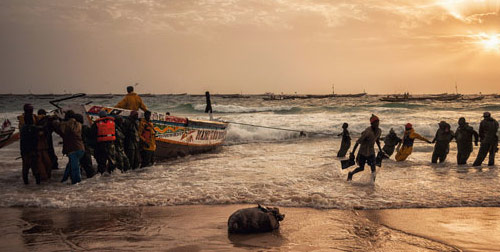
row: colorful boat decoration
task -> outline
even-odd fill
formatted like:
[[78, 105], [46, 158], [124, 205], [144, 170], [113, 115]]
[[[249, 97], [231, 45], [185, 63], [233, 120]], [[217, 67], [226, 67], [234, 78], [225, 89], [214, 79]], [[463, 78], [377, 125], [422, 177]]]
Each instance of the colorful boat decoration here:
[[[167, 115], [164, 113], [152, 112], [151, 120], [157, 133], [156, 136], [157, 149], [154, 155], [159, 158], [169, 158], [191, 154], [196, 154], [210, 151], [215, 149], [224, 143], [226, 136], [228, 123], [212, 121], [197, 120]], [[125, 116], [130, 115], [131, 110], [120, 109], [118, 108], [98, 106], [84, 106], [88, 116], [86, 120], [93, 120], [97, 118], [99, 111], [103, 110], [107, 111], [109, 115], [114, 116], [120, 115]], [[143, 118], [143, 112], [139, 111], [139, 117]], [[72, 108], [77, 114], [79, 109]]]

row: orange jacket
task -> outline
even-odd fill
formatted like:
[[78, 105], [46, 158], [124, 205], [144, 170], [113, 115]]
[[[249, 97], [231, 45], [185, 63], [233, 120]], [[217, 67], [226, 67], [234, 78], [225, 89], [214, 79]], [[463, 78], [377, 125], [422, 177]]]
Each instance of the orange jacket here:
[[103, 117], [105, 118], [100, 118], [95, 121], [97, 128], [97, 142], [100, 142], [113, 141], [116, 139], [116, 135], [114, 118], [110, 117]]
[[155, 134], [154, 126], [152, 122], [147, 122], [143, 117], [140, 122], [139, 131], [139, 135], [141, 140], [144, 144], [144, 145], [143, 149], [146, 150], [151, 151], [155, 151], [156, 149]]
[[147, 109], [146, 105], [144, 104], [142, 100], [136, 93], [132, 92], [126, 95], [115, 107], [125, 109], [137, 111], [137, 110], [141, 109], [144, 111], [148, 110]]

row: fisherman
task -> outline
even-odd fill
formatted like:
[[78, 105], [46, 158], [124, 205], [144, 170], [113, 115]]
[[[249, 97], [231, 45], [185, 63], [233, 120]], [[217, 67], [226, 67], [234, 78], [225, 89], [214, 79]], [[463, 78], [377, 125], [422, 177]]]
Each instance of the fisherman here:
[[40, 184], [40, 180], [41, 180], [37, 165], [37, 150], [38, 130], [35, 125], [36, 121], [36, 117], [33, 113], [33, 106], [30, 104], [25, 104], [23, 108], [24, 112], [23, 115], [18, 116], [19, 121], [20, 141], [20, 150], [22, 158], [22, 175], [24, 184], [29, 184], [28, 176], [30, 168], [36, 180], [36, 184]]
[[488, 154], [489, 152], [489, 159], [488, 166], [494, 166], [495, 154], [498, 150], [498, 138], [497, 133], [499, 126], [498, 122], [493, 118], [489, 112], [484, 112], [483, 117], [485, 118], [481, 122], [479, 128], [479, 138], [481, 143], [475, 162], [474, 160], [473, 166], [480, 166]]
[[380, 145], [379, 139], [381, 135], [381, 130], [379, 127], [379, 118], [373, 114], [370, 118], [370, 122], [371, 126], [365, 129], [362, 133], [360, 138], [356, 142], [350, 155], [353, 156], [359, 144], [361, 145], [358, 153], [359, 159], [359, 167], [352, 171], [348, 173], [347, 181], [352, 180], [353, 175], [364, 170], [365, 163], [369, 163], [367, 164], [370, 165], [372, 174], [372, 181], [375, 181], [376, 164], [376, 160], [374, 146], [375, 142], [377, 144], [379, 151], [382, 151]]
[[209, 116], [210, 120], [213, 120], [212, 109], [211, 103], [210, 94], [207, 90], [205, 93], [206, 99], [206, 104], [205, 113], [209, 113]]
[[84, 124], [84, 120], [82, 115], [80, 114], [75, 114], [75, 120], [82, 124], [82, 139], [84, 146], [84, 153], [82, 157], [80, 159], [80, 164], [86, 174], [86, 177], [89, 178], [93, 177], [96, 173], [93, 167], [92, 160], [92, 153], [95, 148], [95, 144], [96, 144], [94, 140], [96, 138], [92, 133], [92, 131], [90, 127]]
[[130, 166], [129, 161], [125, 153], [124, 148], [125, 136], [124, 134], [123, 117], [119, 115], [115, 117], [116, 133], [115, 147], [116, 153], [116, 165], [119, 170], [123, 172], [125, 172], [130, 169]]
[[140, 126], [138, 131], [141, 141], [141, 155], [142, 163], [141, 167], [146, 167], [152, 165], [154, 161], [154, 154], [156, 150], [155, 133], [154, 126], [150, 119], [151, 117], [151, 112], [149, 111], [144, 112], [144, 118], [140, 122]]
[[[32, 105], [30, 104], [25, 104], [23, 107], [24, 113], [16, 118], [18, 118], [18, 126], [20, 131], [23, 126], [24, 126], [26, 118], [29, 118], [26, 120], [28, 120], [34, 125], [36, 125], [38, 121], [38, 120], [37, 116], [33, 114], [34, 109]], [[30, 120], [28, 119], [30, 118], [33, 120]]]
[[53, 121], [53, 126], [57, 134], [59, 134], [63, 139], [63, 154], [67, 154], [69, 161], [67, 165], [61, 182], [65, 182], [70, 175], [72, 184], [80, 183], [81, 179], [80, 168], [79, 161], [84, 153], [84, 146], [82, 138], [82, 124], [76, 121], [75, 117], [75, 113], [71, 110], [65, 112], [65, 117], [63, 123], [58, 120]]
[[138, 115], [137, 111], [132, 111], [127, 119], [124, 124], [125, 140], [124, 146], [125, 148], [125, 152], [129, 161], [131, 169], [135, 169], [140, 167], [141, 161], [141, 154], [140, 156], [141, 151], [139, 147], [140, 138], [139, 135], [139, 126]]
[[439, 127], [433, 140], [432, 139], [432, 143], [435, 143], [434, 149], [431, 160], [432, 163], [437, 163], [439, 159], [439, 163], [443, 163], [446, 159], [447, 155], [449, 152], [449, 144], [454, 137], [454, 135], [450, 128], [452, 127], [447, 123], [448, 122], [442, 121], [438, 124], [440, 126]]
[[136, 111], [140, 109], [147, 112], [147, 108], [140, 97], [134, 91], [133, 93], [134, 89], [133, 86], [128, 86], [127, 89], [127, 95], [114, 107], [125, 109], [132, 110]]
[[96, 136], [96, 141], [97, 141], [95, 150], [94, 155], [98, 164], [98, 171], [101, 175], [105, 172], [111, 173], [114, 169], [116, 164], [115, 156], [116, 156], [114, 141], [116, 140], [116, 131], [114, 119], [113, 117], [109, 117], [105, 110], [101, 110], [99, 113], [100, 118], [96, 120], [91, 129], [93, 134]]
[[475, 146], [478, 146], [478, 134], [466, 121], [464, 117], [460, 117], [458, 121], [458, 127], [455, 133], [455, 137], [457, 144], [457, 164], [461, 165], [466, 164], [469, 157], [473, 149], [472, 140], [473, 135], [474, 137], [474, 142]]
[[345, 156], [349, 149], [351, 145], [351, 139], [349, 131], [347, 130], [348, 126], [348, 123], [343, 123], [342, 128], [343, 130], [344, 131], [336, 136], [342, 136], [342, 140], [341, 144], [340, 149], [337, 154], [337, 157], [345, 157]]
[[403, 137], [403, 139], [398, 146], [398, 150], [395, 157], [396, 161], [402, 161], [406, 160], [408, 156], [412, 153], [414, 141], [415, 139], [419, 139], [428, 143], [432, 143], [430, 141], [424, 137], [416, 133], [414, 129], [413, 128], [411, 123], [407, 123], [405, 126], [405, 131]]
[[46, 127], [46, 131], [48, 147], [48, 154], [51, 160], [52, 165], [51, 170], [55, 170], [59, 169], [58, 164], [58, 158], [56, 154], [55, 153], [53, 142], [52, 134], [54, 130], [52, 126], [53, 117], [47, 116], [47, 112], [43, 109], [39, 109], [37, 113], [38, 116], [37, 119], [39, 122], [39, 124], [43, 125]]
[[401, 143], [402, 139], [398, 137], [392, 127], [389, 132], [390, 133], [386, 135], [384, 139], [384, 145], [382, 150], [384, 151], [386, 155], [385, 157], [388, 158], [393, 154], [396, 146], [400, 143]]
[[51, 177], [52, 166], [53, 167], [51, 158], [49, 154], [49, 148], [53, 145], [49, 144], [49, 140], [52, 143], [52, 133], [51, 129], [52, 127], [49, 122], [50, 118], [46, 116], [46, 110], [40, 109], [37, 113], [37, 121], [38, 121], [36, 125], [38, 129], [37, 150], [37, 165], [38, 171], [40, 175], [41, 180], [46, 181]]

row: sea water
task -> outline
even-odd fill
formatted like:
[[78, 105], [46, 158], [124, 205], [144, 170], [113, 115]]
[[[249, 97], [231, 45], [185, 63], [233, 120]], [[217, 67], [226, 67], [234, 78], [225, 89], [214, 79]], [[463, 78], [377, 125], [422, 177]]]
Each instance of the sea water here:
[[[265, 101], [261, 95], [238, 99], [212, 96], [212, 105], [216, 119], [230, 122], [226, 142], [219, 150], [208, 153], [161, 161], [157, 162], [154, 166], [125, 173], [116, 172], [110, 175], [98, 175], [75, 185], [59, 182], [67, 160], [61, 153], [60, 137], [54, 136], [60, 169], [55, 171], [51, 180], [36, 186], [32, 177], [28, 186], [23, 184], [21, 176], [21, 165], [18, 142], [0, 150], [0, 207], [25, 206], [60, 208], [77, 207], [156, 206], [202, 204], [226, 204], [255, 203], [282, 206], [348, 209], [412, 208], [417, 207], [500, 206], [500, 180], [497, 166], [471, 167], [479, 147], [474, 148], [468, 165], [458, 166], [456, 162], [456, 145], [453, 141], [446, 163], [430, 164], [433, 145], [416, 140], [414, 152], [405, 162], [396, 162], [392, 159], [384, 161], [382, 167], [378, 169], [374, 183], [368, 167], [362, 172], [355, 175], [352, 182], [346, 182], [348, 170], [340, 170], [340, 159], [335, 156], [341, 141], [336, 135], [341, 132], [341, 125], [347, 121], [354, 142], [364, 129], [368, 127], [371, 114], [378, 115], [383, 136], [392, 128], [401, 137], [405, 123], [412, 123], [416, 132], [432, 140], [440, 120], [447, 121], [456, 130], [458, 118], [463, 116], [477, 130], [484, 111], [491, 111], [493, 118], [500, 118], [500, 99], [488, 97], [481, 101], [472, 101], [391, 103], [379, 101], [380, 97], [305, 99]], [[159, 95], [142, 98], [150, 110], [188, 118], [207, 119], [204, 96], [182, 96]], [[2, 96], [0, 100], [0, 119], [8, 119], [16, 125], [16, 116], [22, 113], [22, 104], [31, 103], [36, 109], [43, 108], [50, 111], [54, 108], [45, 100], [30, 96]], [[111, 99], [78, 98], [70, 102], [112, 106], [122, 98], [117, 96]], [[258, 126], [286, 129], [282, 130], [266, 128]], [[306, 136], [300, 136], [300, 131], [304, 131]]]

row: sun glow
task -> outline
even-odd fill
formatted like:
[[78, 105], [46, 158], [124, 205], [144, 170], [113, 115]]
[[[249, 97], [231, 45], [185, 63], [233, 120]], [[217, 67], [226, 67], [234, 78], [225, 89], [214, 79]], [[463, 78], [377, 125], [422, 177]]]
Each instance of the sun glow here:
[[488, 34], [482, 33], [478, 35], [479, 41], [479, 42], [483, 47], [485, 50], [490, 51], [500, 51], [500, 34]]

